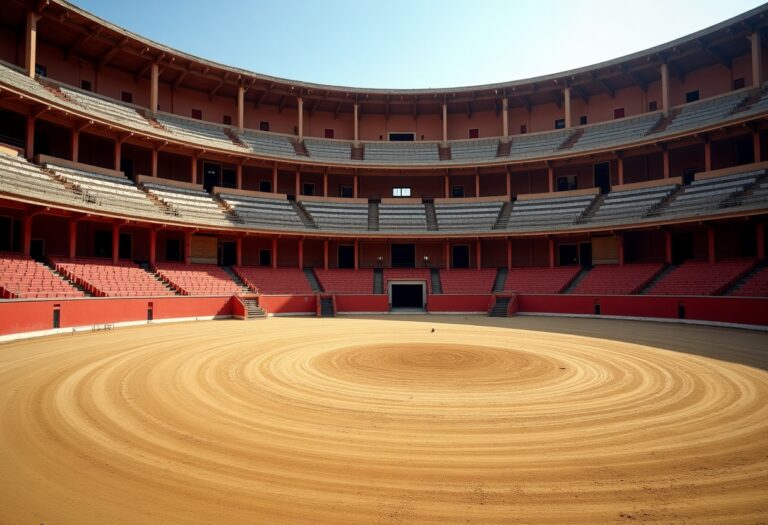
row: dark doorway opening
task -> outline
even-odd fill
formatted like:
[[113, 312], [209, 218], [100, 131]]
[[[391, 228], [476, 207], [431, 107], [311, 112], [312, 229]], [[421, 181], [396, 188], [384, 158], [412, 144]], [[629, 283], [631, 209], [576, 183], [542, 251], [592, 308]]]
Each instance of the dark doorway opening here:
[[203, 184], [206, 191], [210, 191], [214, 186], [220, 186], [221, 170], [221, 166], [217, 164], [204, 163], [203, 168]]
[[94, 248], [94, 255], [97, 257], [101, 257], [112, 258], [112, 231], [95, 231]]
[[411, 132], [404, 132], [400, 133], [389, 133], [388, 138], [389, 136], [389, 141], [398, 142], [411, 142], [415, 141], [415, 133]]
[[236, 264], [237, 256], [237, 246], [236, 242], [227, 241], [223, 241], [219, 243], [220, 253], [220, 257], [219, 264], [223, 266], [232, 266]]
[[134, 180], [135, 175], [134, 170], [134, 164], [133, 159], [129, 158], [120, 158], [120, 171], [122, 171], [126, 177], [130, 179], [130, 180]]
[[594, 164], [593, 171], [594, 169], [594, 186], [599, 188], [602, 195], [610, 192], [610, 164], [606, 162], [604, 163], [600, 163]]
[[127, 233], [119, 233], [119, 258], [128, 260], [132, 259], [132, 235]]
[[226, 188], [236, 188], [236, 171], [231, 169], [224, 169], [222, 172], [222, 186]]
[[354, 269], [354, 245], [338, 245], [338, 268], [343, 269]]
[[469, 268], [469, 246], [465, 245], [453, 245], [452, 248], [452, 268], [463, 269]]
[[694, 255], [694, 237], [691, 232], [673, 233], [672, 242], [672, 263], [676, 265], [683, 263], [686, 260], [693, 259]]
[[259, 191], [262, 192], [268, 193], [272, 192], [272, 182], [270, 181], [264, 180], [260, 180], [259, 183]]
[[592, 268], [592, 247], [591, 243], [580, 243], [579, 248], [579, 261], [582, 267], [587, 268]]
[[272, 266], [272, 254], [271, 250], [265, 249], [259, 250], [259, 266], [269, 267]]
[[424, 284], [417, 283], [411, 284], [391, 284], [391, 302], [392, 308], [415, 308], [424, 309]]
[[181, 243], [179, 239], [166, 239], [166, 260], [171, 261], [181, 261]]
[[569, 266], [578, 264], [578, 248], [576, 244], [563, 244], [559, 245], [558, 252], [559, 256], [558, 261], [560, 266]]
[[315, 194], [315, 187], [314, 183], [303, 183], [303, 185], [302, 194], [306, 196], [314, 196]]
[[391, 244], [391, 252], [392, 268], [415, 268], [415, 244]]
[[34, 259], [40, 261], [44, 260], [45, 254], [45, 244], [44, 240], [38, 239], [32, 239], [30, 247], [30, 256]]

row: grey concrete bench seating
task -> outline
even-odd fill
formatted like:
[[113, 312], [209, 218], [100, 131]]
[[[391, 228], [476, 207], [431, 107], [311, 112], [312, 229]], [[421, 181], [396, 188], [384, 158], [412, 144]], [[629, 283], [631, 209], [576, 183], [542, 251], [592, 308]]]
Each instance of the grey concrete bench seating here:
[[219, 197], [224, 201], [244, 220], [247, 225], [255, 227], [286, 229], [303, 229], [303, 223], [290, 203], [286, 200], [265, 198], [220, 192]]
[[426, 213], [424, 204], [385, 204], [383, 203], [379, 205], [379, 229], [383, 231], [416, 231], [427, 230]]
[[491, 230], [497, 219], [504, 201], [496, 202], [452, 203], [435, 203], [435, 213], [437, 218], [438, 228], [441, 231], [478, 231]]
[[328, 230], [367, 230], [368, 222], [368, 204], [358, 203], [341, 203], [333, 202], [301, 201], [301, 203], [311, 216], [317, 225], [319, 229]]
[[507, 227], [509, 229], [544, 229], [561, 226], [565, 227], [570, 226], [582, 215], [595, 197], [594, 195], [585, 195], [583, 196], [573, 196], [558, 198], [547, 198], [517, 201], [513, 204]]

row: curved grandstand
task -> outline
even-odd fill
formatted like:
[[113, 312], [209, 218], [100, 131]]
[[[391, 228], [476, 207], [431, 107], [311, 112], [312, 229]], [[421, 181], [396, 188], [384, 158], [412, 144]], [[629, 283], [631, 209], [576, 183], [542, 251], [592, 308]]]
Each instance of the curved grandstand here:
[[[687, 318], [765, 325], [767, 321], [750, 297], [765, 297], [765, 255], [768, 190], [766, 151], [768, 92], [763, 82], [765, 6], [668, 44], [585, 68], [499, 84], [446, 89], [390, 90], [328, 86], [271, 77], [203, 60], [149, 41], [64, 2], [13, 2], [0, 14], [0, 249], [4, 263], [0, 276], [1, 296], [29, 309], [29, 318], [2, 329], [6, 333], [86, 324], [166, 318], [293, 313], [386, 312], [399, 307], [443, 311], [512, 313], [518, 311]], [[91, 298], [132, 299], [136, 311], [109, 315]]]

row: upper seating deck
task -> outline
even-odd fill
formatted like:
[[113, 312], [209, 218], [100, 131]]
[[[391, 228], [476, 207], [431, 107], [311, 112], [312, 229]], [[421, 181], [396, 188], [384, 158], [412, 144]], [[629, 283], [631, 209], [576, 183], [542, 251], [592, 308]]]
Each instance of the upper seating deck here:
[[325, 202], [313, 200], [301, 200], [301, 204], [306, 210], [321, 230], [367, 230], [368, 226], [368, 203], [347, 202]]
[[510, 137], [511, 143], [510, 152], [508, 156], [511, 159], [521, 159], [537, 157], [545, 157], [555, 154], [560, 146], [569, 136], [573, 130], [557, 130], [546, 132], [528, 134], [514, 135]]
[[596, 124], [583, 127], [583, 133], [576, 143], [568, 151], [578, 151], [598, 149], [620, 144], [624, 144], [639, 141], [646, 135], [661, 117], [660, 111], [634, 117]]
[[764, 174], [766, 170], [749, 170], [745, 172], [722, 176], [698, 179], [686, 187], [672, 199], [666, 207], [652, 211], [651, 215], [674, 216], [680, 215], [691, 216], [703, 215], [719, 209], [721, 204], [752, 185]]
[[201, 186], [197, 189], [175, 186], [169, 183], [163, 184], [162, 179], [154, 178], [150, 179], [144, 178], [141, 184], [149, 193], [168, 205], [175, 216], [206, 223], [222, 223], [227, 225], [232, 224], [220, 205]]
[[349, 142], [333, 140], [326, 140], [310, 138], [306, 138], [303, 142], [310, 157], [314, 158], [344, 161], [350, 161], [352, 144]]
[[504, 204], [502, 200], [491, 202], [461, 202], [451, 203], [443, 201], [435, 202], [435, 212], [439, 231], [483, 231], [492, 229]]
[[555, 196], [551, 197], [515, 201], [512, 206], [512, 210], [507, 225], [507, 229], [546, 229], [564, 227], [572, 227], [575, 221], [581, 217], [595, 198], [595, 194], [584, 194], [582, 195], [572, 195], [560, 197]]
[[218, 195], [245, 223], [246, 225], [259, 228], [293, 229], [303, 229], [303, 223], [290, 203], [286, 198], [270, 198], [238, 193], [230, 193], [222, 189]]
[[416, 164], [421, 163], [440, 163], [438, 145], [434, 143], [407, 142], [364, 142], [365, 152], [365, 161], [373, 163], [412, 163]]
[[666, 135], [699, 128], [726, 120], [732, 114], [736, 108], [748, 95], [741, 89], [740, 91], [712, 98], [689, 103], [678, 108], [678, 112], [670, 123], [660, 134]]
[[499, 145], [499, 138], [492, 139], [481, 139], [454, 141], [450, 142], [451, 154], [452, 161], [479, 161], [477, 162], [495, 160]]
[[59, 88], [62, 93], [78, 105], [92, 113], [110, 120], [139, 129], [156, 132], [157, 130], [135, 107], [124, 104], [112, 99], [66, 86], [61, 84]]
[[15, 195], [38, 198], [43, 200], [76, 206], [84, 206], [84, 195], [67, 187], [60, 181], [55, 179], [36, 165], [21, 157], [0, 151], [0, 192], [10, 193]]
[[669, 196], [678, 186], [674, 183], [665, 185], [611, 192], [606, 195], [599, 207], [587, 222], [601, 223], [612, 222], [625, 222], [632, 219], [641, 219], [651, 210]]
[[292, 143], [288, 136], [251, 130], [238, 133], [239, 138], [256, 154], [261, 155], [266, 155], [272, 157], [279, 157], [296, 158], [297, 156]]
[[397, 204], [383, 203], [379, 205], [379, 231], [391, 231], [395, 230], [402, 231], [423, 231], [427, 230], [426, 212], [424, 204]]
[[236, 146], [225, 132], [225, 127], [204, 121], [184, 118], [179, 116], [163, 113], [157, 113], [154, 118], [165, 128], [173, 134], [181, 137], [192, 142], [196, 142], [202, 145], [230, 149], [243, 149]]

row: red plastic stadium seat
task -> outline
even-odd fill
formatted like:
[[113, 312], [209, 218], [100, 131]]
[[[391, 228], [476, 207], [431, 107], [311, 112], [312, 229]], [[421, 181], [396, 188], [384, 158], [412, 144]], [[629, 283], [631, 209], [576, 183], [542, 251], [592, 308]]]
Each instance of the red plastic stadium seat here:
[[736, 260], [734, 261], [724, 261], [713, 263], [694, 261], [686, 262], [667, 275], [652, 288], [649, 293], [656, 295], [715, 295], [721, 293], [738, 279], [752, 269], [756, 265], [756, 260]]
[[169, 263], [161, 263], [156, 266], [157, 274], [173, 288], [183, 295], [230, 295], [243, 291], [222, 268], [212, 264], [193, 264], [189, 265]]
[[546, 267], [514, 268], [509, 271], [505, 286], [505, 291], [510, 292], [536, 294], [560, 294], [578, 274], [582, 268], [577, 266], [570, 266], [568, 267], [560, 267], [550, 268]]
[[253, 289], [257, 289], [265, 294], [313, 294], [312, 288], [303, 271], [297, 268], [282, 268], [246, 267], [243, 266], [239, 267], [233, 267], [238, 275]]
[[595, 266], [571, 293], [580, 294], [636, 294], [644, 287], [657, 275], [661, 272], [664, 266], [659, 263], [645, 264], [607, 265]]
[[440, 277], [442, 288], [444, 294], [484, 294], [491, 293], [497, 272], [497, 269], [458, 269], [454, 270], [441, 270]]
[[314, 269], [315, 273], [321, 285], [326, 292], [353, 294], [373, 294], [373, 270], [367, 269], [358, 270], [342, 269]]

